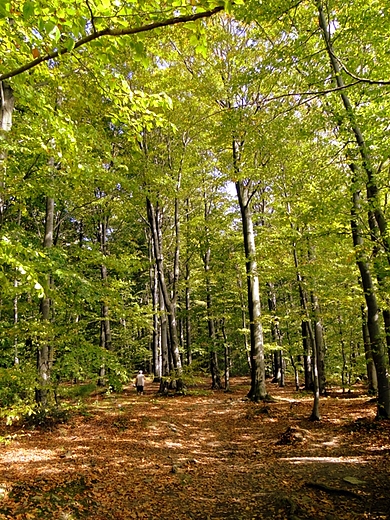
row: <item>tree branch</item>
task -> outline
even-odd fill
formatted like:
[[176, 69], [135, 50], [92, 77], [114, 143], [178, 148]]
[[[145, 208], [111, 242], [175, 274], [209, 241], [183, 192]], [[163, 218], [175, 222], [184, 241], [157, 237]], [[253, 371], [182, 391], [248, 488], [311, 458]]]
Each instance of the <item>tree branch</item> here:
[[64, 47], [41, 56], [24, 65], [9, 72], [0, 75], [0, 81], [19, 75], [41, 64], [57, 57], [68, 53], [91, 42], [104, 36], [121, 37], [121, 36], [130, 35], [151, 31], [158, 28], [175, 25], [210, 17], [224, 9], [224, 6], [218, 6], [211, 10], [183, 16], [175, 17], [134, 28], [129, 27], [122, 29], [108, 27], [99, 31], [97, 31], [76, 41], [74, 47], [70, 50]]

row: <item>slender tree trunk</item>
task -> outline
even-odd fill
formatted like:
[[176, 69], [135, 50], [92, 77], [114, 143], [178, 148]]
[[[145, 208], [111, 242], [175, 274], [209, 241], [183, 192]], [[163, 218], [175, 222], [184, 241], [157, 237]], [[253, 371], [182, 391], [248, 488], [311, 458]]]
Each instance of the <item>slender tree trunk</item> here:
[[303, 362], [304, 372], [305, 386], [305, 390], [313, 390], [313, 378], [312, 361], [312, 357], [310, 353], [310, 349], [309, 344], [310, 343], [309, 334], [307, 328], [307, 322], [303, 320], [301, 323], [302, 336], [303, 348]]
[[161, 233], [159, 226], [159, 220], [152, 202], [147, 197], [147, 205], [148, 219], [150, 226], [153, 239], [154, 254], [155, 258], [160, 288], [163, 297], [164, 303], [167, 313], [169, 329], [170, 349], [170, 353], [172, 357], [173, 364], [177, 379], [177, 390], [180, 391], [183, 389], [182, 374], [182, 366], [179, 349], [178, 332], [176, 314], [176, 302], [175, 298], [171, 299], [166, 282], [164, 270], [164, 263], [160, 237]]
[[165, 393], [168, 389], [168, 384], [167, 379], [171, 371], [169, 356], [168, 335], [168, 322], [167, 315], [165, 307], [164, 298], [160, 288], [159, 289], [160, 313], [160, 327], [161, 369], [162, 377], [160, 383], [160, 393]]
[[[52, 358], [51, 348], [47, 330], [44, 338], [40, 341], [37, 352], [38, 387], [36, 390], [36, 402], [42, 406], [47, 406], [49, 399], [49, 390], [51, 370]], [[51, 248], [53, 244], [54, 220], [54, 199], [50, 197], [46, 197], [46, 204], [45, 233], [43, 247], [47, 249]], [[50, 320], [51, 303], [49, 295], [46, 292], [42, 299], [40, 309], [43, 328], [48, 328]], [[48, 286], [50, 289], [51, 280], [49, 275]]]
[[212, 389], [220, 389], [222, 385], [220, 376], [215, 329], [215, 324], [213, 315], [210, 276], [210, 264], [211, 250], [209, 244], [209, 238], [208, 240], [209, 231], [207, 223], [211, 209], [209, 204], [207, 202], [206, 195], [204, 192], [204, 212], [206, 241], [206, 250], [203, 256], [203, 262], [205, 275], [206, 293], [207, 316], [208, 326], [210, 361], [210, 369], [212, 380]]
[[[14, 326], [15, 330], [16, 330], [18, 323], [19, 318], [18, 317], [18, 297], [19, 296], [15, 295], [14, 300]], [[16, 335], [15, 334], [14, 343], [14, 362], [15, 366], [19, 365], [18, 341], [18, 336]], [[15, 278], [14, 283], [15, 290], [18, 286], [18, 282]]]
[[[298, 258], [296, 248], [294, 243], [293, 248], [293, 253], [297, 279], [299, 290], [302, 309], [306, 318], [302, 323], [302, 333], [304, 340], [304, 349], [307, 348], [307, 341], [310, 341], [312, 357], [311, 358], [312, 373], [313, 393], [314, 396], [312, 412], [309, 420], [320, 420], [321, 418], [319, 410], [320, 390], [318, 367], [318, 352], [316, 342], [315, 333], [312, 327], [306, 293], [303, 286], [303, 280], [299, 270]], [[306, 372], [306, 365], [305, 367], [305, 374]]]
[[314, 322], [314, 329], [316, 346], [317, 354], [317, 362], [319, 381], [320, 394], [325, 396], [326, 392], [326, 386], [325, 363], [325, 344], [323, 332], [323, 327], [321, 321], [318, 297], [311, 290], [311, 302], [313, 314]]
[[225, 318], [223, 318], [222, 321], [221, 325], [221, 329], [224, 341], [225, 366], [225, 376], [224, 374], [225, 382], [225, 391], [228, 392], [230, 391], [230, 370], [231, 364], [230, 351], [230, 347], [227, 336], [226, 332], [225, 323]]
[[186, 271], [185, 280], [186, 284], [185, 295], [185, 307], [186, 311], [185, 318], [185, 337], [187, 363], [189, 367], [192, 363], [192, 352], [191, 329], [191, 315], [190, 317], [191, 309], [191, 299], [190, 294], [191, 296], [190, 285], [190, 270], [188, 260], [186, 266]]
[[293, 355], [291, 355], [290, 358], [291, 364], [293, 368], [294, 372], [294, 376], [295, 390], [298, 391], [299, 391], [300, 387], [299, 377], [299, 373], [298, 368]]
[[[281, 338], [282, 340], [281, 332], [279, 326], [279, 321], [276, 315], [276, 295], [274, 286], [272, 283], [268, 283], [268, 306], [271, 316], [272, 316], [271, 329], [272, 342], [277, 345], [281, 345]], [[284, 364], [283, 353], [282, 349], [274, 350], [273, 357], [273, 378], [272, 383], [278, 383], [279, 387], [284, 387]]]
[[[368, 262], [364, 255], [363, 239], [358, 222], [358, 216], [361, 210], [360, 203], [360, 193], [355, 191], [353, 194], [353, 201], [351, 225], [353, 241], [357, 257], [357, 263], [360, 273], [367, 309], [367, 325], [369, 334], [372, 356], [376, 368], [378, 387], [378, 403], [377, 414], [378, 418], [390, 419], [390, 388], [387, 370], [386, 356], [379, 323], [380, 310], [377, 301], [375, 288]], [[354, 172], [356, 169], [353, 164], [350, 169]]]
[[204, 268], [206, 275], [206, 293], [207, 311], [208, 329], [210, 356], [210, 369], [212, 380], [212, 389], [221, 389], [221, 382], [218, 358], [216, 346], [216, 339], [214, 319], [212, 315], [212, 300], [210, 282], [209, 278], [210, 260], [210, 256], [211, 252], [209, 247], [204, 256]]
[[[111, 329], [109, 315], [109, 308], [107, 300], [104, 298], [101, 304], [100, 338], [100, 345], [102, 349], [111, 350], [112, 346], [111, 341]], [[104, 216], [100, 219], [99, 226], [99, 231], [98, 233], [100, 245], [100, 251], [104, 257], [108, 254], [107, 240], [108, 216]], [[106, 367], [104, 361], [100, 367], [98, 384], [101, 386], [105, 386]], [[103, 287], [107, 285], [108, 278], [107, 267], [103, 262], [100, 267], [101, 278]]]
[[185, 340], [187, 361], [187, 365], [190, 366], [192, 363], [192, 352], [191, 329], [191, 292], [190, 283], [191, 277], [189, 244], [190, 236], [189, 232], [190, 228], [189, 216], [190, 212], [189, 200], [187, 197], [186, 204], [186, 223], [187, 245], [187, 250], [185, 266], [185, 334]]
[[251, 388], [248, 396], [255, 401], [264, 400], [267, 396], [265, 380], [265, 373], [264, 350], [263, 333], [261, 319], [261, 312], [259, 282], [257, 270], [255, 239], [250, 202], [246, 187], [241, 180], [235, 183], [241, 212], [246, 260], [246, 266], [248, 290], [248, 306], [250, 323], [251, 365]]
[[[250, 322], [250, 342], [251, 348], [250, 352], [251, 362], [251, 386], [248, 397], [255, 402], [266, 399], [267, 395], [265, 376], [264, 343], [263, 336], [263, 331], [261, 319], [261, 308], [259, 284], [258, 271], [256, 255], [255, 235], [252, 216], [251, 205], [251, 199], [254, 193], [249, 193], [252, 186], [251, 181], [237, 180], [235, 184], [241, 215], [246, 261], [246, 269], [248, 293], [248, 307]], [[232, 153], [235, 176], [240, 178], [240, 144], [233, 138], [232, 145]]]
[[247, 325], [246, 306], [244, 301], [243, 292], [243, 285], [240, 271], [239, 266], [236, 266], [238, 275], [237, 282], [239, 289], [240, 304], [241, 312], [241, 319], [243, 332], [244, 342], [244, 348], [249, 370], [251, 371], [251, 365], [250, 348], [248, 344]]
[[378, 388], [378, 384], [376, 370], [375, 365], [373, 361], [370, 338], [367, 324], [367, 320], [366, 311], [363, 305], [361, 310], [362, 314], [362, 331], [364, 346], [366, 362], [367, 369], [368, 389], [368, 393], [372, 395], [377, 395]]
[[[152, 301], [153, 317], [153, 325], [151, 345], [152, 355], [152, 367], [154, 379], [154, 382], [161, 382], [161, 358], [159, 348], [159, 332], [160, 332], [158, 315], [159, 309], [159, 291], [157, 274], [155, 269], [152, 264], [152, 251], [150, 251], [150, 267], [149, 271], [150, 287]], [[153, 247], [150, 243], [150, 249]]]

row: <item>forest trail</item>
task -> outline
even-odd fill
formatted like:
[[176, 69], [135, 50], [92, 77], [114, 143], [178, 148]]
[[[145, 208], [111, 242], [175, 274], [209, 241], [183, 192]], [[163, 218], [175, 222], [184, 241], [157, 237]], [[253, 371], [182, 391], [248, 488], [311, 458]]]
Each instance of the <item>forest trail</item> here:
[[267, 385], [276, 402], [255, 404], [247, 400], [248, 379], [233, 378], [231, 393], [209, 390], [209, 380], [191, 390], [191, 395], [179, 397], [162, 397], [157, 395], [157, 385], [148, 384], [146, 394], [138, 397], [131, 386], [120, 394], [95, 394], [68, 422], [49, 431], [2, 427], [2, 435], [11, 435], [11, 441], [0, 448], [0, 519], [15, 520], [44, 519], [64, 520], [91, 519], [99, 520], [222, 519], [356, 520], [361, 519], [384, 519], [390, 517], [390, 424], [374, 422], [375, 406], [357, 387], [352, 393], [321, 399], [322, 422], [308, 422], [312, 403], [311, 396], [296, 393], [291, 385], [281, 390], [275, 385]]

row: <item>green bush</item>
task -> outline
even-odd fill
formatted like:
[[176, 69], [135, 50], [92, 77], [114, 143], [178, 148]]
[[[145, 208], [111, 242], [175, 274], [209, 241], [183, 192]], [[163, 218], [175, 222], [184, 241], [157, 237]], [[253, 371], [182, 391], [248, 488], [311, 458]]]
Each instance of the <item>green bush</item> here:
[[61, 424], [67, 423], [69, 420], [71, 415], [69, 410], [65, 408], [50, 406], [52, 407], [41, 407], [37, 406], [32, 409], [21, 418], [21, 421], [25, 427], [30, 428], [34, 428], [38, 427], [44, 429], [52, 429]]
[[25, 404], [34, 402], [36, 379], [36, 369], [30, 365], [26, 365], [9, 368], [0, 368], [0, 406], [3, 408], [11, 407], [21, 403]]

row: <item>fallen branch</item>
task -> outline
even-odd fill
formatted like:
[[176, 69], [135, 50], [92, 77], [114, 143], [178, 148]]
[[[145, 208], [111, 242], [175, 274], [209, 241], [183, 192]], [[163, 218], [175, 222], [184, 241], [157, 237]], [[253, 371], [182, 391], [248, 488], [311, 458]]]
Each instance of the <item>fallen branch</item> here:
[[351, 496], [355, 498], [361, 498], [361, 495], [347, 489], [332, 487], [329, 486], [325, 484], [313, 482], [308, 482], [307, 481], [306, 486], [314, 489], [318, 489], [332, 494], [337, 494], [347, 496]]

